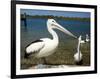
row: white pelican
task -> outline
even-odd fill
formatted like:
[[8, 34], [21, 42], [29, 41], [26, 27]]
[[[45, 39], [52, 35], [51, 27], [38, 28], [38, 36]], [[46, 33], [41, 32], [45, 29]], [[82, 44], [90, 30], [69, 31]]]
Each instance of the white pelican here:
[[86, 36], [86, 42], [89, 42], [89, 37], [87, 33]]
[[59, 42], [58, 36], [56, 32], [55, 33], [54, 29], [57, 29], [65, 33], [66, 34], [75, 38], [78, 38], [66, 29], [64, 28], [60, 25], [53, 19], [48, 19], [47, 24], [47, 28], [49, 32], [52, 36], [52, 39], [48, 38], [43, 38], [35, 41], [27, 46], [25, 52], [26, 50], [25, 55], [26, 59], [30, 54], [36, 54], [34, 56], [38, 58], [41, 58], [46, 57], [54, 53], [58, 46]]
[[79, 36], [78, 41], [77, 51], [74, 55], [74, 60], [76, 64], [82, 64], [82, 54], [80, 48], [81, 40], [81, 36]]
[[85, 43], [85, 40], [82, 40], [82, 35], [81, 38], [80, 42], [81, 44]]
[[80, 44], [81, 42], [81, 44], [85, 43], [85, 40], [81, 40]]

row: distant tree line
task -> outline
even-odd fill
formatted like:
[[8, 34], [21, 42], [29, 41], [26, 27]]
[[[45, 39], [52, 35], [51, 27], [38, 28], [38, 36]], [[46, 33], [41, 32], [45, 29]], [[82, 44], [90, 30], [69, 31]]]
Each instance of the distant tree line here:
[[[59, 16], [47, 15], [26, 15], [26, 18], [43, 18], [48, 19], [46, 18], [51, 18], [56, 19], [54, 18], [58, 19], [69, 20], [79, 20], [86, 21], [90, 21], [90, 18], [86, 18], [76, 17], [67, 17]], [[25, 18], [23, 13], [22, 15], [21, 13], [21, 19]]]

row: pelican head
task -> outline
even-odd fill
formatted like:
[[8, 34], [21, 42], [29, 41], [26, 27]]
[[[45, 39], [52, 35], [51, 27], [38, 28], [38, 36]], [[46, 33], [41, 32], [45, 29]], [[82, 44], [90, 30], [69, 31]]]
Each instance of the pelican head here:
[[59, 24], [53, 19], [48, 19], [47, 24], [49, 28], [57, 29], [65, 33], [66, 34], [75, 38], [78, 38], [70, 32]]
[[80, 35], [78, 39], [80, 42], [82, 40], [82, 36]]

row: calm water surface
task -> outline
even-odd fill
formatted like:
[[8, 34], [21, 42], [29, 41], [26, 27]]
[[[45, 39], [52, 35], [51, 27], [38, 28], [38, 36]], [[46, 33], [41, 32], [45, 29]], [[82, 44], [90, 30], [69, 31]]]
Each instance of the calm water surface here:
[[[52, 37], [49, 33], [47, 29], [47, 24], [46, 26], [47, 19], [42, 19], [36, 18], [34, 19], [27, 19], [27, 28], [25, 28], [24, 23], [25, 22], [21, 21], [21, 57], [23, 57], [23, 53], [25, 49], [26, 46], [33, 41], [40, 38], [45, 38], [45, 37], [49, 38], [53, 38]], [[84, 40], [86, 34], [90, 35], [90, 22], [88, 21], [71, 20], [58, 20], [60, 19], [56, 20], [57, 22], [65, 28], [67, 29], [75, 35], [77, 36], [82, 35]], [[67, 41], [72, 39], [74, 39], [57, 30], [55, 30], [57, 33], [59, 37], [61, 43], [62, 42]]]

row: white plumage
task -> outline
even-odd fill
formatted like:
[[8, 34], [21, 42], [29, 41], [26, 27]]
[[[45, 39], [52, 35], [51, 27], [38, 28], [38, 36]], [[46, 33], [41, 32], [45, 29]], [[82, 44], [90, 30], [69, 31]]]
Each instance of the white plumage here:
[[82, 59], [82, 54], [80, 50], [79, 52], [77, 52], [74, 56], [75, 63], [76, 61], [77, 63], [81, 61]]
[[80, 42], [81, 44], [86, 43], [85, 40], [82, 40], [82, 36], [80, 36], [80, 40], [81, 38]]
[[39, 51], [38, 50], [43, 48], [45, 44], [44, 42], [36, 42], [38, 43], [33, 43], [29, 46], [26, 48], [26, 52], [28, 53], [33, 52]]
[[86, 34], [86, 42], [89, 42], [90, 41], [89, 38], [88, 34]]
[[48, 38], [43, 38], [39, 40], [35, 41], [26, 47], [25, 57], [29, 56], [30, 54], [35, 53], [35, 57], [39, 58], [46, 57], [54, 53], [56, 49], [57, 48], [59, 43], [59, 39], [57, 33], [53, 30], [56, 29], [60, 30], [66, 34], [71, 36], [75, 38], [77, 37], [75, 36], [70, 32], [66, 29], [64, 28], [60, 25], [53, 19], [48, 19], [47, 24], [47, 28], [49, 32], [52, 36], [53, 38], [52, 39]]
[[81, 40], [80, 44], [81, 42], [81, 44], [85, 43], [85, 40]]
[[78, 39], [78, 42], [77, 51], [74, 55], [74, 59], [76, 63], [79, 63], [82, 59], [82, 54], [80, 49], [81, 41], [81, 35]]

